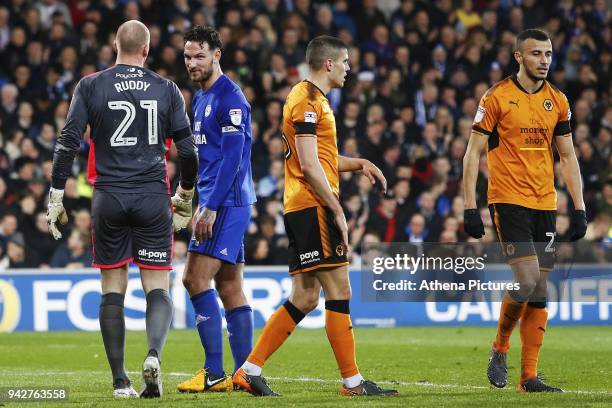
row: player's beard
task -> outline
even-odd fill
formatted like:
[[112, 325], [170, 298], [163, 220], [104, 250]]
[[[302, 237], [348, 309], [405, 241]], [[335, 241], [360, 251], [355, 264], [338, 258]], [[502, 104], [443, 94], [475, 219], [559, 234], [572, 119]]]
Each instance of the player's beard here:
[[538, 71], [538, 68], [535, 68], [533, 71], [527, 68], [526, 67], [525, 72], [530, 79], [534, 82], [536, 82], [547, 79], [546, 78], [548, 73], [548, 70], [543, 74]]
[[196, 82], [206, 82], [212, 76], [213, 70], [213, 63], [211, 60], [211, 63], [207, 66], [203, 67], [203, 68], [196, 72], [196, 76], [192, 79]]
[[213, 61], [211, 61], [211, 62], [202, 72], [202, 81], [204, 82], [209, 80], [213, 73]]

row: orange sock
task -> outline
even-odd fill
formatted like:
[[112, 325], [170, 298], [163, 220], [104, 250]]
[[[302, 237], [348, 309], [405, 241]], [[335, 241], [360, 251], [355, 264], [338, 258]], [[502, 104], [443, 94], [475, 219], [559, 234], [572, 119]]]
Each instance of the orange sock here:
[[266, 360], [282, 345], [305, 315], [290, 302], [287, 300], [271, 317], [266, 324], [252, 351], [248, 357], [247, 361], [260, 367], [264, 365]]
[[348, 378], [357, 375], [359, 372], [356, 361], [355, 343], [349, 311], [349, 300], [332, 300], [326, 302], [326, 333], [337, 361], [342, 378]]
[[521, 361], [521, 382], [528, 379], [533, 378], [537, 376], [537, 367], [539, 351], [542, 346], [547, 324], [548, 313], [546, 309], [533, 307], [528, 305], [521, 320], [520, 331], [522, 344]]
[[507, 353], [510, 347], [510, 338], [512, 333], [526, 306], [526, 302], [521, 303], [517, 302], [508, 295], [504, 297], [501, 308], [496, 339], [493, 345], [493, 349], [499, 352]]

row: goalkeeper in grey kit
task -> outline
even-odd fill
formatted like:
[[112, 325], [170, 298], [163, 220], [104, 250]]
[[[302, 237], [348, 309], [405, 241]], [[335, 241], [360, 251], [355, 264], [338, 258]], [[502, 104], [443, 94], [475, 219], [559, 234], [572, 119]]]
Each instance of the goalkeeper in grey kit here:
[[[113, 378], [113, 396], [119, 398], [138, 397], [125, 371], [124, 362], [125, 335], [124, 300], [128, 279], [127, 268], [130, 261], [139, 266], [143, 288], [146, 295], [146, 325], [148, 348], [142, 371], [144, 385], [139, 397], [148, 398], [160, 397], [162, 393], [160, 365], [162, 349], [171, 323], [173, 307], [168, 291], [171, 266], [173, 231], [186, 227], [191, 217], [191, 206], [198, 165], [197, 152], [182, 96], [176, 84], [143, 67], [149, 51], [149, 31], [145, 25], [132, 19], [119, 27], [115, 42], [118, 54], [116, 65], [106, 70], [83, 78], [76, 87], [65, 124], [57, 143], [53, 163], [53, 175], [47, 214], [50, 232], [56, 240], [62, 237], [57, 225], [67, 223], [67, 215], [62, 203], [64, 188], [83, 134], [88, 124], [91, 129], [88, 178], [95, 188], [92, 203], [92, 246], [94, 258], [93, 266], [100, 268], [102, 290], [99, 317], [101, 331]], [[170, 142], [166, 137], [173, 140], [179, 153], [181, 180], [175, 196], [171, 199], [165, 156]], [[175, 209], [174, 217], [171, 202]]]

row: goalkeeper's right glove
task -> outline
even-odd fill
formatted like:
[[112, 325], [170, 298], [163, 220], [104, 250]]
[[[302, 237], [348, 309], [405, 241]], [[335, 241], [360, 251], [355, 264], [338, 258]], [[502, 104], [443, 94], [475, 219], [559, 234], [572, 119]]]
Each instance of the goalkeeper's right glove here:
[[174, 211], [173, 218], [173, 226], [175, 232], [187, 227], [192, 217], [192, 202], [194, 194], [194, 187], [190, 190], [185, 190], [179, 185], [174, 196], [171, 199]]
[[49, 194], [49, 199], [47, 213], [47, 217], [48, 229], [55, 240], [61, 239], [62, 235], [58, 228], [57, 224], [58, 222], [62, 225], [67, 224], [68, 220], [67, 214], [63, 205], [64, 190], [62, 190], [51, 188]]

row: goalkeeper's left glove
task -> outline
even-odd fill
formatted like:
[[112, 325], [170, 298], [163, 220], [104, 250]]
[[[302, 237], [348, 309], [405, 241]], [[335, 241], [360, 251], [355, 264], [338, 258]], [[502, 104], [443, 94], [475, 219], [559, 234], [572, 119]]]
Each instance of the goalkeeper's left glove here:
[[174, 196], [171, 199], [174, 210], [173, 219], [173, 223], [174, 231], [178, 231], [187, 227], [192, 217], [192, 202], [194, 194], [194, 187], [190, 190], [185, 190], [179, 185]]
[[47, 222], [49, 231], [55, 240], [61, 239], [62, 235], [58, 228], [57, 224], [58, 220], [62, 226], [68, 223], [68, 217], [63, 204], [63, 200], [64, 190], [62, 190], [51, 188], [49, 194], [49, 199], [47, 213]]

